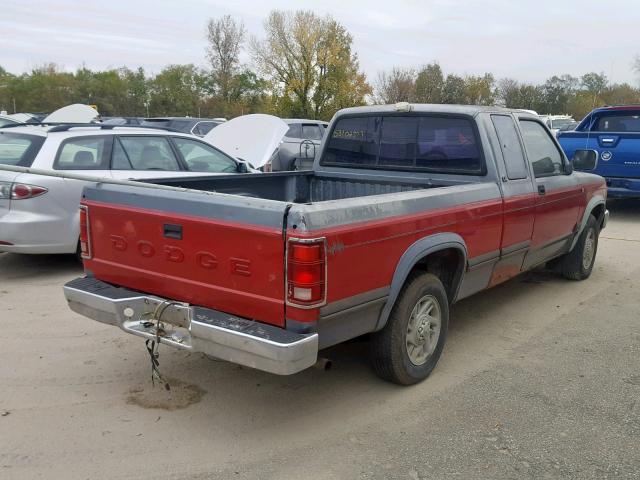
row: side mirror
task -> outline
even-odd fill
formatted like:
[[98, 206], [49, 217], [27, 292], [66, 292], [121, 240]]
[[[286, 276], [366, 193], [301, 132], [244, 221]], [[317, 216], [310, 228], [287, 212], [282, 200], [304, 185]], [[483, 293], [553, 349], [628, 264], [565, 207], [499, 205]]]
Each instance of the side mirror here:
[[239, 162], [237, 168], [238, 173], [249, 173], [248, 167], [247, 167], [246, 163], [242, 162]]
[[598, 159], [598, 155], [597, 151], [593, 150], [576, 150], [572, 159], [572, 165], [574, 169], [582, 171], [590, 171], [596, 168]]

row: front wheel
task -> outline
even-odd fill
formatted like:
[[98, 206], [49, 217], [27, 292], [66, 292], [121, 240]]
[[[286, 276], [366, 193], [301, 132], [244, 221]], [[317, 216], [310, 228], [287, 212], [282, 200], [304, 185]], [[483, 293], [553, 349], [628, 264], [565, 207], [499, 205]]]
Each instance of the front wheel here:
[[446, 338], [448, 328], [449, 308], [445, 289], [439, 278], [430, 273], [414, 273], [409, 277], [392, 310], [387, 323], [382, 330], [373, 334], [371, 340], [371, 354], [373, 368], [377, 375], [386, 380], [403, 385], [415, 384], [425, 379], [432, 371], [440, 358]]
[[594, 216], [590, 215], [584, 228], [577, 242], [572, 251], [563, 256], [561, 262], [562, 273], [565, 278], [575, 280], [582, 280], [588, 278], [592, 271], [597, 251], [599, 232], [598, 222]]

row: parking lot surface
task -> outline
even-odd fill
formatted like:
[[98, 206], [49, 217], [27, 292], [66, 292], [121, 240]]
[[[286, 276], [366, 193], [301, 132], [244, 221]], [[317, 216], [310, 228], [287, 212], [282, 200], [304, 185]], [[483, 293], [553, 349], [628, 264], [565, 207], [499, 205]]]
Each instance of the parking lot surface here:
[[0, 479], [60, 478], [193, 479], [244, 478], [304, 479], [569, 478], [639, 478], [640, 469], [640, 204], [628, 201], [610, 204], [611, 222], [601, 236], [595, 269], [590, 279], [574, 283], [542, 271], [532, 272], [454, 306], [449, 339], [438, 367], [427, 381], [408, 389], [382, 382], [369, 370], [365, 341], [352, 342], [325, 352], [334, 362], [330, 372], [311, 369], [290, 377], [280, 377], [172, 349], [160, 347], [160, 369], [171, 385], [171, 392], [151, 384], [149, 359], [143, 340], [76, 315], [67, 308], [60, 286], [83, 271], [73, 257], [0, 255]]

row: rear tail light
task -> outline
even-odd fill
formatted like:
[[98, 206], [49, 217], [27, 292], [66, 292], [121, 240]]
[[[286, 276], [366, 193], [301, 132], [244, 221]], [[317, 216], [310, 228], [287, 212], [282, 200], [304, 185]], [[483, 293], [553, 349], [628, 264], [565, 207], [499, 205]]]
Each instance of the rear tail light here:
[[317, 239], [289, 239], [287, 246], [287, 304], [302, 308], [312, 308], [324, 305], [326, 301], [326, 242], [324, 238]]
[[48, 192], [48, 189], [44, 187], [33, 185], [18, 183], [0, 182], [0, 199], [7, 199], [18, 200], [34, 198], [44, 194]]
[[81, 205], [80, 208], [80, 249], [81, 257], [85, 259], [90, 259], [92, 255], [89, 220], [89, 211], [87, 206]]

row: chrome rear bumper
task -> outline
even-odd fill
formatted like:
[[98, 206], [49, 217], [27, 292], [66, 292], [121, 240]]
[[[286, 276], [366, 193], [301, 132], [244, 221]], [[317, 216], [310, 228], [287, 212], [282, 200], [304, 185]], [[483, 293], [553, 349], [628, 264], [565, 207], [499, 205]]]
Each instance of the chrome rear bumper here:
[[[90, 277], [82, 277], [67, 283], [64, 287], [64, 292], [70, 308], [75, 312], [102, 323], [116, 326], [129, 333], [149, 339], [159, 339], [161, 343], [176, 348], [205, 353], [220, 359], [280, 375], [294, 374], [311, 366], [317, 361], [318, 345], [318, 334], [298, 334], [273, 326], [238, 317], [214, 310], [172, 301], [113, 286]], [[160, 318], [161, 328], [158, 335], [156, 317]]]

